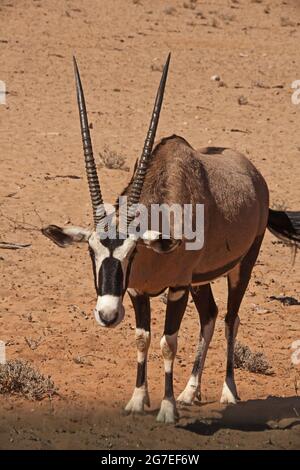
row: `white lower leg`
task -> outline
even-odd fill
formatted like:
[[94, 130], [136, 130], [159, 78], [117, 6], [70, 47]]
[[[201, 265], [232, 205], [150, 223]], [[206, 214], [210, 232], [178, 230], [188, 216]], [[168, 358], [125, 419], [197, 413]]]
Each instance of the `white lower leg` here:
[[137, 356], [138, 362], [137, 375], [136, 386], [132, 396], [125, 408], [125, 411], [129, 413], [144, 413], [144, 406], [150, 406], [150, 400], [148, 392], [147, 381], [147, 355], [150, 343], [150, 332], [140, 328], [136, 328], [136, 334]]
[[235, 383], [233, 378], [227, 378], [227, 376], [223, 385], [221, 398], [220, 401], [223, 404], [236, 404], [238, 399], [238, 397]]
[[227, 361], [226, 376], [222, 391], [220, 402], [224, 404], [235, 404], [239, 398], [238, 395], [234, 378], [234, 348], [235, 340], [237, 333], [240, 321], [238, 316], [237, 316], [231, 329], [226, 323], [225, 334], [227, 341]]
[[178, 414], [175, 400], [173, 392], [173, 365], [177, 349], [177, 340], [178, 332], [172, 335], [164, 335], [161, 340], [161, 348], [164, 360], [165, 376], [165, 396], [161, 403], [160, 411], [157, 416], [157, 421], [165, 423], [175, 423], [178, 418]]
[[186, 405], [190, 405], [194, 403], [195, 397], [201, 399], [200, 384], [202, 374], [209, 345], [214, 331], [215, 323], [215, 319], [209, 321], [203, 328], [202, 332], [197, 350], [196, 357], [194, 363], [192, 374], [185, 388], [182, 393], [178, 396], [177, 401], [181, 403]]
[[174, 397], [172, 398], [164, 398], [161, 403], [160, 410], [157, 416], [156, 420], [159, 422], [169, 424], [174, 424], [178, 419], [178, 414], [176, 406], [175, 398]]
[[177, 402], [184, 405], [192, 405], [194, 401], [198, 396], [199, 394], [199, 376], [197, 373], [196, 375], [192, 374], [185, 388], [177, 398]]
[[141, 387], [135, 387], [133, 394], [131, 398], [127, 404], [125, 408], [125, 412], [136, 414], [134, 413], [139, 414], [144, 412], [144, 407], [145, 405], [149, 407], [150, 405], [150, 401], [147, 386], [145, 385]]

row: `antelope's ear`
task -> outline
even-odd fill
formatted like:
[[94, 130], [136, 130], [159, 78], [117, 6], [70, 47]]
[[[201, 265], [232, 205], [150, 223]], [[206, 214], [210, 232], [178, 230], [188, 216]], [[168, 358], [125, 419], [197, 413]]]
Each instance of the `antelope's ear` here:
[[161, 233], [156, 231], [148, 230], [142, 235], [142, 241], [145, 246], [153, 250], [158, 253], [163, 253], [167, 254], [173, 251], [181, 244], [181, 240], [177, 240], [173, 238], [164, 239]]
[[74, 243], [83, 242], [87, 242], [92, 232], [84, 228], [76, 227], [72, 227], [62, 228], [55, 225], [49, 225], [41, 230], [44, 235], [51, 240], [60, 247], [65, 247], [70, 245]]

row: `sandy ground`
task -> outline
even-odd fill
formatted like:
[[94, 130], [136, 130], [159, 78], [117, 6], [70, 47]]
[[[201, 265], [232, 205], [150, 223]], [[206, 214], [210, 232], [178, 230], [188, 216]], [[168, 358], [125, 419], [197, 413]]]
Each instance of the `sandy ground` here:
[[[84, 247], [63, 250], [53, 245], [31, 226], [72, 223], [85, 226], [91, 223], [91, 212], [82, 156], [71, 56], [77, 54], [93, 129], [92, 136], [96, 156], [106, 147], [124, 156], [131, 169], [141, 150], [162, 65], [169, 49], [173, 54], [164, 106], [157, 138], [175, 133], [185, 136], [195, 148], [209, 144], [234, 147], [244, 152], [261, 170], [270, 188], [272, 206], [299, 209], [300, 108], [291, 103], [291, 83], [299, 78], [300, 4], [296, 1], [236, 0], [190, 1], [102, 0], [0, 0], [0, 77], [7, 85], [7, 105], [0, 105], [1, 168], [0, 175], [0, 241], [31, 242], [31, 248], [17, 251], [0, 250], [0, 339], [7, 343], [7, 357], [26, 359], [46, 374], [51, 374], [62, 396], [40, 404], [9, 396], [0, 398], [0, 448], [91, 448], [95, 449], [140, 448], [216, 449], [233, 448], [295, 449], [300, 447], [300, 368], [291, 362], [291, 343], [300, 338], [299, 305], [287, 306], [269, 297], [283, 295], [299, 298], [299, 258], [292, 264], [291, 250], [267, 234], [241, 309], [239, 340], [255, 351], [263, 351], [275, 371], [270, 377], [237, 370], [236, 377], [242, 402], [238, 405], [225, 407], [218, 404], [225, 370], [224, 318], [226, 301], [226, 286], [224, 278], [214, 282], [213, 288], [220, 311], [203, 378], [203, 404], [182, 409], [178, 425], [165, 428], [154, 421], [163, 391], [163, 369], [159, 346], [165, 306], [159, 298], [153, 300], [153, 337], [149, 362], [150, 412], [143, 417], [123, 417], [121, 411], [131, 394], [135, 380], [134, 310], [126, 297], [126, 319], [116, 330], [104, 331], [97, 326], [92, 315], [95, 300], [90, 260]], [[175, 369], [175, 390], [178, 395], [190, 374], [198, 332], [197, 315], [190, 303], [180, 331], [178, 357]], [[102, 190], [107, 201], [112, 202], [131, 176], [127, 171], [101, 169]], [[39, 346], [32, 351], [24, 338], [38, 340]], [[221, 77], [224, 87], [209, 78], [215, 73]], [[237, 103], [240, 96], [247, 98], [247, 105]], [[60, 178], [74, 174], [78, 179]], [[85, 359], [85, 364], [78, 364], [78, 357]]]

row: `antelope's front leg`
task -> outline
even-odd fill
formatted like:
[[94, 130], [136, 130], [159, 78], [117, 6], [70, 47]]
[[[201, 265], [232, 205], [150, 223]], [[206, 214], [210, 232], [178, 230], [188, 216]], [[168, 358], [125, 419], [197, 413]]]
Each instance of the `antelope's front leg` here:
[[192, 405], [196, 397], [201, 402], [201, 393], [200, 386], [201, 378], [209, 345], [213, 335], [218, 309], [214, 300], [214, 299], [210, 284], [192, 287], [190, 289], [194, 302], [196, 308], [198, 312], [201, 328], [200, 336], [196, 355], [191, 376], [183, 392], [179, 396], [177, 400], [180, 403], [184, 405]]
[[146, 295], [138, 293], [132, 289], [128, 289], [129, 294], [134, 308], [136, 320], [136, 335], [137, 357], [138, 362], [137, 367], [136, 387], [135, 388], [132, 397], [124, 409], [127, 413], [140, 414], [144, 412], [144, 405], [150, 406], [150, 402], [147, 385], [147, 355], [150, 343], [150, 304], [149, 297]]
[[178, 333], [183, 315], [185, 311], [187, 303], [189, 291], [187, 287], [182, 287], [178, 288], [169, 288], [164, 333], [160, 343], [164, 361], [165, 377], [165, 392], [157, 418], [157, 421], [167, 423], [174, 423], [178, 418], [178, 413], [177, 411], [173, 388], [173, 365], [177, 350], [177, 341]]

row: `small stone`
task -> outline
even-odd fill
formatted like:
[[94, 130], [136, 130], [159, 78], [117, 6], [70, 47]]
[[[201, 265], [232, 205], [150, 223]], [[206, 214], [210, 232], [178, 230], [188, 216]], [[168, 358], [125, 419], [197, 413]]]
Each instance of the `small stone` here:
[[257, 308], [256, 311], [256, 313], [261, 314], [265, 314], [271, 312], [267, 309], [261, 308]]
[[158, 72], [162, 72], [163, 70], [163, 65], [159, 64], [151, 64], [151, 66], [150, 67], [152, 71]]
[[245, 95], [240, 95], [242, 96], [239, 96], [238, 100], [238, 104], [241, 105], [246, 105], [248, 104], [248, 100], [247, 97], [243, 96]]

